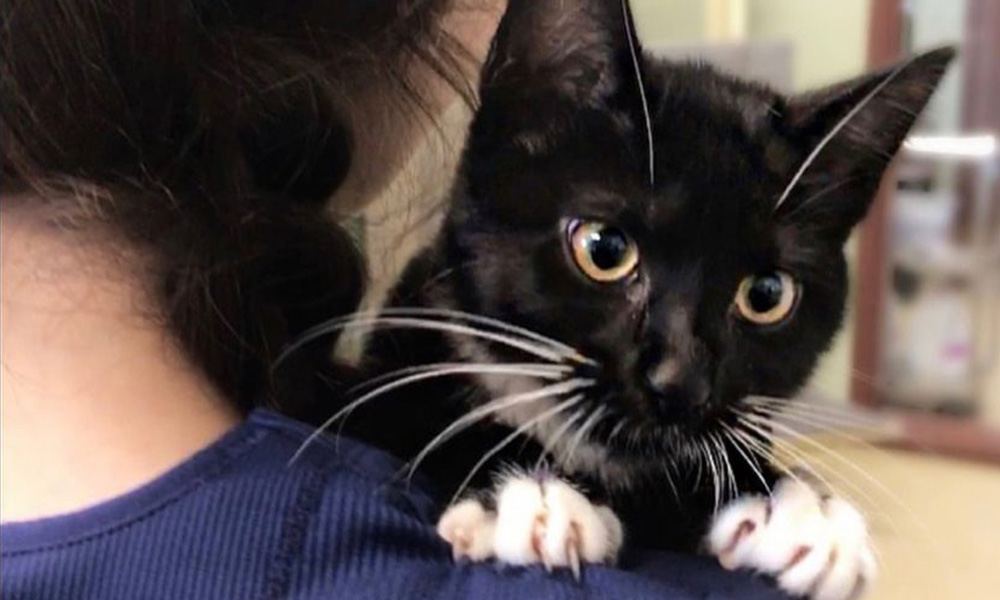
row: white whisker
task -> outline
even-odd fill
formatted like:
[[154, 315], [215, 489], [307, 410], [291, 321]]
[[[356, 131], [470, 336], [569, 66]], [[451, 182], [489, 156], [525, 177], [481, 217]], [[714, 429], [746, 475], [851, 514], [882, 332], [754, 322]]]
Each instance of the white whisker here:
[[772, 496], [771, 487], [762, 473], [760, 465], [756, 459], [751, 459], [749, 455], [744, 451], [743, 443], [735, 434], [732, 426], [723, 422], [725, 434], [728, 437], [737, 453], [741, 456], [751, 470], [760, 481], [767, 492], [769, 497]]
[[669, 464], [663, 464], [663, 471], [667, 482], [677, 503], [681, 505], [681, 499], [680, 494], [673, 477], [676, 473], [676, 461], [671, 458]]
[[711, 472], [711, 480], [714, 500], [713, 507], [713, 514], [717, 514], [721, 505], [720, 474], [714, 459], [714, 450], [706, 438], [699, 438], [700, 443], [699, 447], [703, 454], [706, 462]]
[[617, 435], [619, 435], [622, 430], [628, 423], [628, 417], [623, 417], [619, 419], [619, 420], [609, 433], [607, 439], [607, 444], [610, 445]]
[[521, 326], [511, 324], [495, 318], [450, 309], [417, 307], [385, 307], [379, 313], [389, 316], [436, 316], [470, 322], [495, 327], [503, 331], [528, 338], [543, 344], [547, 344], [570, 355], [577, 355], [584, 362], [589, 360], [582, 356], [572, 347], [557, 340]]
[[560, 460], [564, 467], [572, 470], [572, 460], [576, 451], [591, 429], [596, 425], [607, 410], [605, 406], [598, 406], [590, 415], [581, 426], [572, 439], [569, 446], [561, 455], [566, 457]]
[[[770, 441], [775, 448], [786, 454], [794, 461], [808, 468], [810, 473], [831, 491], [844, 494], [844, 491], [827, 478], [819, 467], [825, 468], [829, 474], [836, 477], [837, 481], [848, 488], [856, 495], [858, 500], [864, 501], [870, 511], [874, 511], [884, 518], [897, 529], [892, 518], [881, 509], [873, 497], [856, 483], [842, 473], [820, 460], [809, 456], [805, 452], [787, 441], [771, 436]], [[809, 484], [802, 481], [795, 472], [793, 468], [786, 472], [797, 481], [808, 486]], [[740, 419], [744, 426], [750, 429], [756, 428], [753, 423]]]
[[520, 436], [524, 434], [534, 427], [562, 412], [572, 408], [584, 399], [584, 395], [580, 394], [562, 402], [527, 421], [498, 443], [489, 451], [481, 457], [479, 461], [475, 464], [458, 487], [449, 504], [454, 504], [479, 470], [494, 456]]
[[726, 451], [724, 441], [719, 436], [718, 432], [712, 432], [711, 435], [713, 442], [717, 447], [719, 451], [720, 459], [723, 464], [724, 469], [723, 473], [728, 476], [728, 482], [724, 482], [724, 487], [727, 491], [731, 492], [730, 499], [734, 499], [738, 497], [739, 493], [735, 474], [728, 454]]
[[343, 330], [356, 330], [361, 331], [370, 326], [389, 329], [419, 329], [444, 332], [483, 339], [498, 343], [544, 359], [557, 364], [568, 361], [589, 364], [593, 362], [574, 351], [570, 352], [506, 334], [483, 330], [472, 326], [448, 321], [441, 321], [417, 317], [387, 317], [377, 316], [371, 317], [334, 319], [306, 331], [283, 351], [275, 361], [275, 366], [280, 365], [291, 354], [306, 344], [330, 333]]
[[583, 418], [586, 413], [586, 409], [578, 409], [561, 425], [554, 431], [546, 442], [539, 457], [535, 465], [536, 472], [542, 465], [547, 456], [550, 455], [555, 446], [559, 443], [568, 430], [574, 426], [576, 422]]
[[[365, 389], [369, 389], [403, 376], [414, 374], [434, 371], [438, 369], [460, 365], [477, 366], [492, 366], [505, 363], [477, 363], [455, 362], [439, 362], [405, 367], [391, 371], [363, 381], [346, 392], [348, 398]], [[567, 365], [547, 363], [515, 363], [519, 365], [528, 366], [535, 372], [549, 372], [553, 374], [569, 374], [572, 368]]]
[[867, 471], [849, 459], [825, 445], [802, 434], [787, 426], [771, 422], [772, 426], [779, 431], [820, 451], [841, 463], [860, 475], [866, 480], [877, 488], [901, 508], [909, 514], [914, 521], [918, 521], [909, 506], [904, 502], [893, 492]]
[[824, 404], [820, 404], [793, 399], [762, 396], [751, 396], [744, 399], [744, 403], [749, 406], [783, 410], [793, 410], [806, 411], [828, 415], [832, 418], [856, 422], [863, 425], [870, 425], [879, 418], [879, 414], [861, 414], [848, 408]]
[[[773, 447], [756, 438], [748, 432], [734, 427], [732, 430], [733, 435], [740, 439], [749, 451], [765, 460], [771, 466], [784, 475], [789, 477], [799, 482], [803, 483], [796, 473], [785, 465], [779, 460]], [[770, 442], [773, 442], [773, 438], [766, 432], [743, 425], [748, 429], [762, 436]], [[802, 459], [795, 458], [796, 462]]]
[[574, 391], [593, 384], [595, 380], [578, 378], [561, 383], [547, 386], [531, 391], [502, 397], [491, 401], [470, 411], [453, 422], [430, 441], [416, 456], [412, 461], [406, 478], [411, 479], [419, 465], [431, 452], [468, 427], [491, 415], [502, 412], [516, 406]]
[[532, 363], [520, 364], [498, 364], [500, 365], [455, 363], [442, 365], [438, 370], [417, 373], [382, 385], [348, 404], [328, 419], [306, 438], [290, 459], [289, 464], [293, 463], [305, 449], [329, 428], [335, 422], [350, 415], [356, 408], [392, 390], [421, 381], [441, 377], [464, 374], [503, 374], [529, 376], [544, 379], [561, 379], [572, 371], [572, 367], [565, 367], [565, 371], [553, 371], [547, 367], [543, 369], [536, 369]]
[[650, 188], [655, 187], [655, 150], [652, 123], [637, 49], [633, 37], [627, 4], [627, 0], [621, 0], [621, 6], [626, 38], [628, 43], [641, 103], [647, 136], [648, 154], [648, 173]]

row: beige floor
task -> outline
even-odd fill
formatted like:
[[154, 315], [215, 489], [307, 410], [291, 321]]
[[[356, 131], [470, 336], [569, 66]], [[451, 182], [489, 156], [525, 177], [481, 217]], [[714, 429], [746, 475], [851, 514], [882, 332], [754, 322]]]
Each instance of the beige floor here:
[[831, 454], [811, 448], [809, 453], [814, 460], [825, 464], [829, 480], [864, 509], [870, 518], [881, 563], [881, 574], [877, 585], [870, 596], [871, 600], [983, 600], [1000, 598], [1000, 467], [954, 460], [926, 454], [868, 448], [855, 443], [827, 437], [822, 440], [845, 459], [834, 459]]

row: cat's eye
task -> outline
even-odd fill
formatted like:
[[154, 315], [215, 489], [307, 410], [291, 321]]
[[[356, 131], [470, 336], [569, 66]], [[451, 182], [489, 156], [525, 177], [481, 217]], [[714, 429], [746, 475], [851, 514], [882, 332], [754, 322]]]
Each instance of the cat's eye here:
[[639, 252], [635, 243], [622, 229], [597, 221], [588, 221], [576, 220], [569, 223], [568, 232], [571, 252], [575, 262], [585, 275], [598, 282], [612, 282], [622, 280], [634, 272], [639, 260]]
[[782, 271], [761, 273], [747, 277], [742, 281], [738, 289], [734, 303], [741, 317], [748, 321], [760, 325], [775, 325], [787, 319], [794, 309], [801, 289], [792, 276]]

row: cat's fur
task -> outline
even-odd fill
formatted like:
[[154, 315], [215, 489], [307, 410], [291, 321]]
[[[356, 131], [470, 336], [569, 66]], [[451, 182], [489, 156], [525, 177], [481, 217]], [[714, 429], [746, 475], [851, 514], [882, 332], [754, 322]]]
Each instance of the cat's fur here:
[[[549, 436], [576, 413], [581, 418], [562, 432], [568, 441], [597, 407], [604, 412], [570, 456], [545, 456], [548, 470], [581, 485], [591, 499], [609, 504], [623, 521], [630, 542], [654, 547], [691, 548], [702, 538], [717, 495], [701, 440], [723, 422], [740, 428], [734, 417], [748, 395], [791, 396], [803, 385], [842, 322], [847, 292], [847, 270], [842, 248], [850, 232], [867, 211], [883, 173], [953, 56], [952, 50], [933, 51], [902, 66], [792, 98], [695, 63], [677, 64], [638, 55], [651, 124], [654, 169], [651, 177], [645, 112], [632, 53], [631, 18], [616, 0], [512, 0], [481, 76], [481, 105], [472, 124], [447, 218], [435, 243], [410, 265], [392, 298], [393, 306], [444, 308], [498, 319], [554, 338], [594, 361], [566, 375], [597, 378], [580, 406], [586, 413], [565, 412], [502, 449], [473, 479], [469, 492], [485, 489], [504, 465], [533, 469]], [[410, 460], [449, 424], [491, 399], [553, 383], [522, 376], [473, 374], [424, 380], [377, 397], [349, 414], [344, 430]], [[365, 362], [377, 374], [430, 363], [520, 363], [545, 361], [516, 349], [461, 334], [404, 328], [379, 329], [368, 346]], [[427, 456], [418, 469], [448, 500], [474, 464], [519, 425], [556, 402], [548, 398], [479, 421]], [[636, 276], [611, 284], [587, 280], [567, 252], [566, 222], [575, 218], [596, 219], [622, 228], [637, 242], [641, 254]], [[743, 277], [777, 269], [793, 274], [803, 293], [789, 322], [762, 328], [736, 317], [733, 298]], [[739, 492], [762, 491], [763, 485], [729, 441], [723, 443]], [[868, 94], [884, 84], [814, 158], [780, 206], [778, 202], [811, 152]], [[642, 384], [645, 374], [670, 361], [670, 393]]]

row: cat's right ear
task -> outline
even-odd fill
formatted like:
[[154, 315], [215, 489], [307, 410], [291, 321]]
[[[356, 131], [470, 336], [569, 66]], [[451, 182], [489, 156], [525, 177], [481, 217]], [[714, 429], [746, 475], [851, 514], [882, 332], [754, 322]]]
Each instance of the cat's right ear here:
[[781, 126], [801, 160], [788, 166], [788, 182], [774, 208], [781, 217], [805, 222], [821, 235], [832, 236], [838, 241], [846, 240], [851, 230], [866, 214], [884, 172], [927, 103], [955, 55], [955, 49], [946, 47], [915, 56], [888, 69], [789, 99], [779, 117]]
[[630, 98], [638, 98], [636, 72], [642, 57], [628, 3], [622, 0], [511, 0], [502, 19], [483, 70], [480, 88], [482, 113], [492, 114], [504, 134], [521, 133], [527, 136], [538, 136], [557, 128], [580, 109], [603, 109], [613, 102], [631, 102]]

